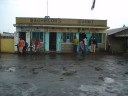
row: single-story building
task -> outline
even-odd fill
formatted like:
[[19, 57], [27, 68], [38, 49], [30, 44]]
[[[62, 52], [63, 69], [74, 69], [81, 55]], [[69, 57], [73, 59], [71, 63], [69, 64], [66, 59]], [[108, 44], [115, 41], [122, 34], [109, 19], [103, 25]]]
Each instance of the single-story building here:
[[108, 44], [111, 45], [111, 48], [114, 53], [123, 53], [128, 52], [128, 27], [124, 27], [126, 26], [119, 28], [118, 28], [107, 30], [108, 38]]
[[[73, 37], [76, 35], [79, 41], [80, 39], [83, 35], [87, 37], [88, 40], [88, 42], [91, 36], [95, 37], [98, 43], [98, 48], [101, 49], [106, 49], [106, 45], [107, 37], [106, 30], [110, 27], [107, 27], [107, 20], [101, 20], [83, 19], [77, 19], [59, 18], [42, 18], [20, 17], [16, 17], [16, 24], [13, 25], [17, 28], [16, 29], [15, 36], [14, 37], [15, 45], [18, 43], [19, 38], [23, 38], [29, 45], [30, 47], [30, 44], [33, 40], [38, 39], [41, 41], [42, 45], [42, 50], [45, 52], [73, 52]], [[16, 45], [15, 47], [15, 51], [17, 50]], [[78, 49], [79, 51], [79, 48]]]
[[14, 33], [4, 32], [1, 34], [0, 35], [0, 52], [5, 53], [14, 53], [15, 52], [14, 49]]

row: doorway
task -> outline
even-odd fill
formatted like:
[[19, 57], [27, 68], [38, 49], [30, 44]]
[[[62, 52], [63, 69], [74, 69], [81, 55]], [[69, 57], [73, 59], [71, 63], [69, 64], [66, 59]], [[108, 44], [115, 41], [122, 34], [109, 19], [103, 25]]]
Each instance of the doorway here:
[[49, 50], [52, 51], [56, 51], [56, 32], [52, 32], [50, 33], [49, 42]]
[[86, 36], [86, 34], [84, 33], [80, 33], [79, 36], [79, 41], [84, 39]]
[[22, 38], [25, 42], [26, 40], [26, 32], [19, 32], [19, 38]]

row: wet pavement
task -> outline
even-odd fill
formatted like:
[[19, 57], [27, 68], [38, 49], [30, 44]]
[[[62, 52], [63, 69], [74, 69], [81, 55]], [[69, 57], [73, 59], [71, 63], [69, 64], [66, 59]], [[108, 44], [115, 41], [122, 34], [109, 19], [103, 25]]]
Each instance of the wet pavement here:
[[79, 55], [69, 54], [53, 54], [37, 55], [33, 55], [19, 56], [16, 54], [0, 54], [0, 96], [128, 96], [128, 56], [118, 55], [96, 54], [88, 54], [83, 57]]

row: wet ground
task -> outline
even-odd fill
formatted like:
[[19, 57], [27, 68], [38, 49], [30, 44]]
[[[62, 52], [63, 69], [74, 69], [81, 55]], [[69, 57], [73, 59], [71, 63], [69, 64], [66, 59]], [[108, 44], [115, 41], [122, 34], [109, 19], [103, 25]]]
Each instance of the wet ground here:
[[53, 54], [37, 55], [33, 55], [19, 56], [16, 54], [0, 54], [0, 96], [128, 96], [128, 56], [99, 54], [89, 54], [82, 57], [78, 55], [70, 54]]

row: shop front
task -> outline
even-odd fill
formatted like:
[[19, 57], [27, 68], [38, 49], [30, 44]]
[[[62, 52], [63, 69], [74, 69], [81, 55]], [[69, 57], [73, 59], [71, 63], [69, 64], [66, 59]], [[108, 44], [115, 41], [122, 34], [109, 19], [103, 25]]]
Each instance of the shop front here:
[[[72, 19], [54, 18], [31, 18], [17, 17], [16, 20], [16, 24], [13, 25], [16, 27], [15, 37], [14, 38], [15, 42], [15, 46], [18, 42], [19, 38], [23, 38], [28, 44], [30, 46], [34, 45], [34, 43], [36, 39], [40, 40], [41, 44], [41, 51], [44, 52], [73, 52], [73, 39], [76, 35], [79, 41], [83, 36], [86, 36], [89, 44], [89, 38], [90, 40], [91, 36], [95, 37], [98, 43], [98, 48], [101, 49], [106, 49], [106, 29], [108, 29], [107, 24], [107, 20], [97, 20], [79, 19]], [[79, 52], [79, 48], [78, 46], [78, 50]], [[15, 47], [15, 51], [17, 50]], [[89, 51], [88, 49], [85, 51]]]

